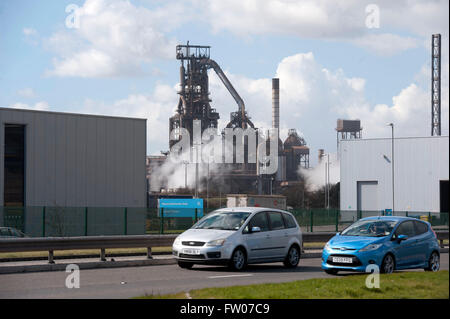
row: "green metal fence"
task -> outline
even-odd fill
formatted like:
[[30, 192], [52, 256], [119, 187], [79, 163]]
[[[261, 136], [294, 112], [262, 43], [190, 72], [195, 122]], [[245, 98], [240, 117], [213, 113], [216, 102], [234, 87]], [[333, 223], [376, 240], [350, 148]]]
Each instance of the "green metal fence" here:
[[[109, 235], [165, 234], [180, 233], [189, 228], [196, 222], [195, 218], [162, 218], [158, 216], [158, 210], [154, 208], [139, 208], [125, 207], [121, 208], [101, 207], [0, 207], [0, 226], [13, 227], [22, 231], [32, 237], [59, 237]], [[381, 216], [386, 214], [382, 211], [346, 211], [334, 209], [293, 209], [289, 211], [295, 216], [303, 232], [339, 232], [357, 220], [371, 216]], [[429, 221], [435, 229], [449, 229], [449, 213], [413, 212], [403, 212], [394, 212], [393, 216], [407, 216]], [[209, 208], [208, 212], [214, 210]]]

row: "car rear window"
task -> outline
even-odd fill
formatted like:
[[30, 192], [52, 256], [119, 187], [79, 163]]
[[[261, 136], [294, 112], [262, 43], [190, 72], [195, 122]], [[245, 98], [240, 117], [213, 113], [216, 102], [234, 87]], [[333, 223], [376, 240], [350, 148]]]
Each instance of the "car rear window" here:
[[427, 232], [428, 231], [428, 227], [425, 223], [417, 221], [415, 221], [416, 231], [417, 235], [419, 235]]
[[284, 222], [281, 213], [277, 212], [269, 212], [270, 227], [272, 231], [273, 230], [284, 229]]
[[286, 227], [287, 228], [295, 228], [296, 226], [296, 224], [294, 219], [291, 215], [285, 214], [283, 214], [284, 219]]

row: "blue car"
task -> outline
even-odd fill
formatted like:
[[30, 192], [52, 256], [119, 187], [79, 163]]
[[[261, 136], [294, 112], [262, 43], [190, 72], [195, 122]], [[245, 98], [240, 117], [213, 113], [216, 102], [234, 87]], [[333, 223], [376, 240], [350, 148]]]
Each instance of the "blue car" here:
[[378, 266], [381, 273], [391, 273], [395, 270], [418, 268], [422, 268], [428, 271], [438, 271], [440, 266], [440, 257], [438, 240], [429, 223], [417, 219], [405, 217], [384, 217], [374, 217], [364, 218], [356, 222], [329, 240], [323, 250], [322, 257], [322, 269], [329, 274], [337, 274], [339, 270], [365, 272], [368, 265], [374, 264]]

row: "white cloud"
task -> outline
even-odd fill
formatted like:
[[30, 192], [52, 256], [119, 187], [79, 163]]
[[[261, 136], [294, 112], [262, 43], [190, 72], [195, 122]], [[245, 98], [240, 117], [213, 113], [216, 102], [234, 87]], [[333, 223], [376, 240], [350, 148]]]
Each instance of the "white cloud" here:
[[24, 35], [29, 36], [36, 36], [38, 33], [35, 29], [31, 28], [23, 28], [23, 31]]
[[[56, 32], [46, 40], [46, 47], [55, 51], [59, 56], [53, 60], [54, 69], [48, 71], [46, 75], [81, 77], [108, 77], [141, 73], [141, 64], [150, 62], [156, 59], [173, 58], [176, 41], [167, 37], [165, 33], [171, 30], [184, 21], [182, 6], [175, 3], [169, 3], [155, 9], [150, 10], [143, 7], [136, 7], [128, 1], [120, 0], [107, 1], [101, 0], [87, 0], [77, 12], [80, 24], [79, 28], [75, 28]], [[186, 10], [185, 15], [190, 11]]]
[[36, 95], [33, 89], [31, 88], [23, 88], [25, 89], [18, 90], [17, 93], [19, 95], [26, 98], [34, 98]]
[[111, 103], [107, 103], [100, 101], [90, 100], [86, 100], [82, 108], [76, 111], [80, 113], [95, 114], [117, 116], [134, 117], [147, 119], [147, 151], [151, 154], [159, 153], [160, 150], [168, 150], [169, 127], [168, 122], [169, 117], [173, 115], [177, 104], [176, 88], [165, 85], [157, 85], [151, 95], [139, 94], [133, 94], [123, 99]]
[[379, 55], [386, 56], [393, 55], [406, 50], [418, 47], [421, 45], [421, 41], [416, 38], [408, 37], [404, 37], [394, 34], [386, 33], [381, 34], [369, 34], [351, 41], [358, 46], [369, 49], [371, 51]]
[[45, 101], [41, 101], [34, 104], [35, 105], [31, 105], [24, 103], [18, 102], [9, 106], [9, 107], [13, 108], [22, 109], [26, 109], [35, 110], [46, 111], [50, 109], [49, 104]]
[[[428, 39], [431, 33], [441, 33], [448, 36], [448, 0], [425, 1], [415, 0], [380, 0], [375, 3], [379, 7], [380, 29], [368, 29], [365, 23], [368, 14], [365, 10], [366, 6], [374, 2], [369, 0], [364, 1], [350, 0], [346, 1], [324, 0], [306, 0], [302, 1], [284, 0], [230, 0], [228, 1], [214, 1], [200, 7], [201, 1], [198, 9], [204, 11], [203, 16], [212, 27], [214, 32], [230, 31], [239, 36], [246, 37], [253, 35], [291, 35], [303, 38], [316, 38], [343, 41], [347, 41], [366, 48], [372, 52], [383, 55], [390, 55], [419, 46], [424, 38]], [[415, 36], [403, 36], [396, 33], [408, 33]]]

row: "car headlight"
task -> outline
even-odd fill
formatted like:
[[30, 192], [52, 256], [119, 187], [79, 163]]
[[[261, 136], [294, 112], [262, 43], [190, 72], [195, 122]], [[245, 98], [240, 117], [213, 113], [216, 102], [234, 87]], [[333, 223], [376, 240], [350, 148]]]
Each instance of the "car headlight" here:
[[181, 239], [178, 237], [177, 237], [174, 242], [173, 245], [180, 245], [181, 243]]
[[367, 251], [372, 251], [377, 249], [381, 247], [383, 245], [381, 244], [370, 244], [365, 247], [359, 250], [362, 252]]
[[216, 239], [218, 240], [214, 240], [207, 243], [207, 246], [223, 246], [226, 240], [224, 239]]
[[330, 249], [330, 245], [328, 241], [324, 247], [324, 250], [329, 250]]

